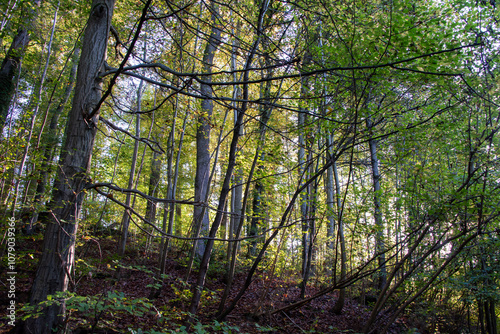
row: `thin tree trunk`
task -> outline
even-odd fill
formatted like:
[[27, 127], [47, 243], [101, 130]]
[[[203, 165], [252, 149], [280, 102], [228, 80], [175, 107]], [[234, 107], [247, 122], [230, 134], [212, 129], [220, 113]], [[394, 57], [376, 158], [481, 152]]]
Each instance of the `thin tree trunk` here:
[[[229, 223], [229, 239], [235, 238], [237, 226], [243, 216], [242, 202], [243, 192], [243, 170], [239, 167], [237, 167], [233, 177], [233, 189], [231, 193], [231, 213]], [[237, 38], [234, 38], [232, 43], [231, 64], [231, 70], [234, 71], [233, 76], [233, 81], [238, 82], [237, 67], [236, 61], [237, 59], [237, 54], [239, 46], [239, 42]], [[232, 281], [232, 260], [231, 256], [233, 247], [237, 247], [240, 245], [235, 242], [228, 242], [227, 253], [228, 267], [226, 271], [226, 282]], [[238, 103], [235, 101], [230, 102], [234, 112], [234, 118], [233, 125], [236, 125]], [[240, 88], [234, 84], [232, 97], [236, 100], [240, 92]], [[239, 36], [239, 21], [237, 25], [238, 34]], [[235, 34], [234, 29], [232, 29], [233, 36]]]
[[498, 333], [497, 326], [497, 319], [496, 314], [495, 301], [492, 299], [491, 298], [488, 304], [489, 318], [490, 316], [491, 332], [492, 334], [496, 334]]
[[[337, 245], [340, 244], [341, 269], [340, 276], [340, 281], [342, 282], [346, 279], [347, 273], [347, 256], [346, 252], [344, 232], [343, 225], [343, 217], [340, 188], [340, 184], [336, 162], [333, 162], [332, 167], [334, 176], [335, 186], [335, 191], [337, 211], [338, 231], [338, 240]], [[336, 314], [340, 314], [343, 308], [345, 300], [345, 288], [341, 288], [339, 291], [339, 296], [334, 306], [332, 311]]]
[[[188, 319], [189, 323], [192, 319], [192, 315], [196, 314], [199, 306], [202, 293], [204, 286], [214, 242], [214, 238], [221, 223], [226, 200], [230, 189], [230, 183], [236, 161], [236, 155], [238, 142], [240, 135], [240, 128], [243, 123], [244, 116], [248, 106], [247, 100], [249, 95], [248, 90], [248, 84], [243, 85], [243, 102], [241, 108], [238, 112], [237, 122], [233, 130], [233, 137], [231, 142], [227, 168], [220, 194], [217, 211], [209, 236], [204, 254], [200, 264], [200, 268], [197, 280], [192, 289], [193, 295], [189, 309], [191, 315]], [[268, 1], [263, 1], [260, 9], [257, 30], [258, 35], [248, 55], [244, 70], [243, 81], [248, 81], [249, 75], [249, 70], [261, 39], [263, 20], [268, 8]]]
[[[229, 240], [235, 237], [237, 226], [243, 215], [242, 203], [243, 191], [243, 170], [239, 167], [237, 167], [233, 177], [233, 189], [231, 193], [231, 213], [229, 223]], [[232, 41], [231, 64], [231, 71], [233, 71], [233, 81], [238, 83], [237, 60], [237, 56], [240, 46], [239, 39], [235, 37]], [[228, 242], [227, 254], [228, 266], [225, 277], [227, 282], [232, 281], [232, 248], [240, 245], [235, 242]], [[240, 30], [241, 25], [239, 19], [236, 24], [232, 22], [236, 27], [236, 32], [233, 27], [230, 32], [235, 36], [240, 36], [241, 31]], [[232, 101], [231, 106], [234, 112], [234, 117], [233, 125], [236, 125], [238, 104], [236, 101]], [[236, 100], [240, 93], [240, 89], [238, 85], [234, 85], [232, 96], [234, 100]], [[235, 17], [232, 14], [231, 17]]]
[[485, 317], [484, 310], [484, 305], [482, 301], [478, 299], [478, 320], [481, 334], [486, 334], [485, 321], [484, 322]]
[[[198, 125], [196, 139], [196, 147], [197, 151], [196, 162], [195, 189], [195, 202], [204, 204], [208, 197], [210, 166], [210, 144], [211, 118], [213, 110], [212, 89], [209, 84], [201, 84], [201, 95], [205, 97], [201, 103], [201, 110], [202, 114], [198, 117]], [[203, 62], [203, 72], [207, 74], [204, 81], [211, 82], [211, 75], [215, 54], [221, 42], [221, 32], [217, 22], [218, 9], [214, 2], [211, 1], [212, 15], [211, 19], [212, 25], [211, 33], [204, 51]], [[205, 205], [195, 205], [193, 215], [193, 221], [195, 225], [193, 236], [196, 238], [201, 235], [206, 237], [209, 227], [209, 218], [207, 209]], [[198, 258], [202, 257], [205, 250], [205, 241], [194, 240], [193, 247]]]
[[[384, 225], [383, 221], [380, 201], [381, 191], [380, 181], [379, 162], [377, 155], [377, 141], [370, 137], [369, 142], [371, 163], [373, 183], [373, 189], [374, 215], [376, 230], [376, 242], [375, 251], [378, 255], [378, 263], [380, 270], [377, 287], [378, 291], [382, 291], [387, 281], [387, 273], [385, 261]], [[369, 117], [367, 120], [367, 127], [369, 131], [373, 131], [374, 125]]]
[[[98, 114], [91, 119], [86, 119], [92, 108], [100, 101], [102, 81], [99, 77], [99, 73], [103, 68], [106, 55], [108, 36], [114, 5], [114, 0], [94, 0], [82, 43], [82, 54], [79, 65], [75, 92], [66, 130], [66, 139], [60, 159], [61, 167], [56, 178], [55, 189], [50, 207], [52, 208], [52, 219], [47, 225], [44, 240], [43, 250], [31, 292], [30, 305], [36, 305], [45, 300], [48, 296], [60, 291], [66, 291], [69, 283], [75, 255], [75, 243], [85, 186], [88, 181], [87, 176], [89, 171], [92, 152], [97, 126]], [[65, 313], [65, 307], [63, 303], [44, 308], [42, 316], [28, 319], [23, 327], [27, 333], [49, 333], [61, 324], [62, 319], [61, 315]]]
[[[254, 172], [259, 160], [264, 144], [266, 135], [267, 125], [272, 112], [272, 106], [266, 106], [261, 110], [260, 117], [260, 124], [259, 128], [260, 136], [252, 164], [249, 173], [241, 208], [241, 214], [236, 216], [234, 234], [232, 238], [238, 239], [240, 237], [245, 219], [242, 213], [246, 210], [250, 186], [250, 182], [253, 178]], [[234, 275], [239, 244], [239, 241], [229, 242], [232, 247], [228, 247], [232, 253], [230, 255], [231, 259], [229, 265], [229, 269], [227, 273], [227, 280], [225, 289], [219, 305], [218, 316], [224, 311], [225, 304], [230, 292], [234, 278]], [[266, 82], [266, 92], [265, 94], [270, 102], [270, 81], [268, 85]], [[272, 70], [269, 68], [267, 75], [269, 78], [272, 74]], [[254, 205], [254, 217], [256, 210]], [[282, 88], [280, 87], [278, 91]]]
[[288, 220], [293, 208], [304, 189], [312, 183], [316, 181], [319, 177], [325, 173], [327, 168], [331, 167], [331, 161], [324, 166], [314, 175], [296, 190], [294, 194], [292, 195], [289, 203], [283, 213], [279, 224], [264, 243], [259, 253], [253, 263], [249, 271], [242, 287], [238, 293], [233, 299], [229, 306], [222, 312], [217, 315], [217, 320], [223, 320], [228, 314], [232, 312], [236, 305], [252, 282], [253, 275], [254, 275], [260, 262], [262, 261], [264, 254], [271, 243]]
[[[302, 224], [301, 223], [302, 231], [301, 237], [302, 241], [302, 280], [300, 284], [301, 292], [301, 298], [304, 298], [306, 286], [309, 276], [311, 263], [309, 261], [311, 257], [310, 250], [311, 230], [310, 230], [312, 207], [312, 185], [309, 185], [303, 192], [301, 196], [301, 201], [300, 208]], [[304, 106], [301, 106], [301, 111], [298, 118], [299, 138], [299, 151], [298, 155], [300, 180], [307, 179], [311, 172], [312, 165], [311, 156], [312, 153], [311, 140], [308, 133], [304, 133], [305, 126], [307, 122], [308, 118], [305, 112]], [[309, 79], [304, 77], [301, 81], [301, 101], [305, 101], [309, 93]], [[311, 63], [312, 59], [310, 52], [306, 51], [302, 66], [305, 67]], [[307, 159], [306, 157], [307, 150]]]
[[[175, 122], [177, 115], [177, 105], [175, 114], [173, 118], [174, 119], [167, 142], [167, 184], [166, 199], [172, 199], [172, 175], [174, 147], [175, 135], [174, 136], [176, 126]], [[160, 249], [160, 275], [163, 273], [167, 254], [169, 245], [170, 238], [168, 237], [162, 236], [161, 240]], [[172, 209], [171, 205], [165, 203], [164, 208], [162, 226], [162, 231], [167, 234], [167, 227], [169, 219], [170, 210]]]
[[[151, 168], [149, 181], [148, 194], [150, 196], [155, 196], [160, 180], [161, 165], [162, 161], [161, 156], [158, 152], [154, 151], [151, 160]], [[154, 223], [156, 219], [157, 203], [151, 201], [147, 201], [145, 217], [149, 222]]]
[[20, 61], [28, 44], [30, 39], [29, 32], [36, 16], [36, 12], [42, 0], [33, 0], [33, 7], [36, 10], [30, 10], [28, 14], [23, 19], [24, 21], [19, 28], [17, 33], [12, 42], [8, 52], [2, 63], [0, 70], [0, 125], [2, 129], [4, 128], [6, 123], [15, 85], [15, 77], [20, 68]]
[[[49, 41], [47, 48], [47, 55], [45, 64], [40, 80], [38, 90], [35, 97], [34, 102], [33, 113], [31, 117], [31, 123], [26, 141], [25, 147], [21, 162], [19, 169], [19, 174], [16, 183], [14, 191], [14, 198], [12, 206], [12, 212], [14, 213], [16, 209], [17, 203], [19, 196], [19, 188], [22, 180], [22, 176], [28, 156], [29, 149], [31, 145], [31, 141], [33, 134], [36, 119], [41, 102], [41, 99], [45, 81], [46, 76], [49, 65], [52, 52], [52, 44], [58, 15], [59, 3], [58, 3], [56, 8], [52, 25], [51, 35]], [[25, 186], [27, 192], [29, 188], [29, 184]]]
[[[330, 259], [330, 255], [333, 254], [335, 242], [334, 240], [335, 230], [335, 205], [334, 200], [335, 196], [334, 183], [333, 171], [333, 167], [329, 167], [327, 171], [326, 179], [325, 184], [327, 199], [327, 205], [328, 211], [327, 218], [328, 222], [327, 229], [327, 261], [331, 260]], [[327, 141], [328, 148], [330, 146], [329, 141]], [[327, 267], [331, 267], [330, 263]], [[335, 271], [335, 268], [332, 269]]]
[[[126, 248], [126, 244], [128, 236], [128, 232], [130, 220], [131, 213], [129, 209], [131, 200], [131, 192], [127, 192], [126, 197], [125, 203], [126, 207], [123, 214], [122, 221], [122, 231], [120, 240], [119, 245], [119, 251], [120, 255], [124, 255]], [[127, 189], [132, 189], [134, 186], [135, 172], [137, 161], [139, 145], [140, 131], [140, 113], [136, 113], [136, 127], [134, 148], [131, 165]], [[137, 111], [141, 110], [143, 80], [141, 80], [138, 88], [137, 95]]]
[[39, 177], [38, 178], [33, 205], [34, 207], [34, 211], [27, 229], [27, 233], [31, 234], [33, 225], [37, 222], [40, 210], [40, 206], [43, 201], [43, 197], [46, 193], [46, 189], [52, 171], [50, 162], [54, 159], [54, 155], [59, 144], [59, 139], [57, 135], [57, 131], [60, 117], [72, 93], [76, 77], [80, 49], [76, 48], [74, 54], [74, 58], [73, 65], [71, 69], [67, 85], [62, 99], [57, 107], [52, 112], [51, 121], [43, 139], [42, 150], [43, 151]]
[[[152, 154], [151, 162], [150, 175], [148, 185], [148, 196], [156, 196], [158, 188], [160, 181], [162, 160], [161, 153], [155, 150]], [[148, 200], [146, 204], [145, 218], [151, 223], [155, 224], [156, 220], [157, 210], [157, 202]], [[155, 114], [153, 111], [151, 122], [151, 132], [154, 125], [155, 119]], [[156, 109], [156, 98], [157, 92], [155, 89], [154, 97], [154, 101], [153, 105]], [[146, 57], [146, 45], [144, 45], [145, 52], [144, 54]], [[144, 153], [146, 152], [147, 147], [146, 145]]]
[[[249, 235], [255, 238], [251, 240], [249, 256], [255, 256], [257, 248], [257, 241], [255, 237], [259, 234], [259, 227], [261, 227], [263, 223], [264, 213], [263, 203], [262, 199], [264, 188], [262, 183], [259, 179], [255, 184], [252, 206], [252, 215]], [[259, 172], [263, 171], [264, 166], [260, 164], [257, 167], [257, 173], [259, 176]], [[265, 154], [261, 152], [260, 157], [260, 161], [263, 161], [265, 158]]]
[[[259, 226], [264, 226], [264, 221], [265, 205], [262, 198], [264, 194], [264, 185], [261, 179], [261, 177], [264, 171], [264, 167], [262, 164], [266, 157], [266, 153], [261, 151], [264, 145], [267, 127], [267, 124], [270, 118], [272, 110], [272, 108], [269, 103], [261, 107], [260, 113], [259, 134], [260, 132], [258, 147], [259, 162], [257, 169], [257, 174], [258, 178], [255, 184], [253, 201], [252, 206], [252, 216], [249, 236], [257, 236], [259, 233]], [[271, 81], [267, 81], [263, 86], [261, 97], [266, 101], [271, 101]], [[267, 74], [267, 78], [271, 77], [272, 74], [270, 58], [267, 53], [265, 56], [264, 67], [268, 67]], [[250, 248], [250, 255], [255, 257], [256, 253], [257, 239], [253, 239]], [[268, 47], [268, 43], [264, 40], [263, 45], [264, 49]]]
[[[303, 191], [301, 195], [300, 209], [301, 219], [302, 220], [301, 227], [302, 251], [302, 268], [301, 273], [303, 279], [305, 277], [307, 253], [308, 248], [307, 245], [307, 235], [308, 231], [307, 218], [307, 192]], [[303, 131], [304, 126], [305, 122], [305, 115], [302, 111], [298, 116], [299, 140], [299, 150], [298, 154], [299, 172], [301, 180], [306, 178], [306, 170], [305, 166], [306, 162], [305, 157], [305, 141]], [[302, 283], [301, 286], [301, 295], [303, 295], [304, 288]]]
[[[303, 270], [304, 268], [303, 276], [303, 280], [301, 284], [301, 298], [305, 298], [305, 291], [310, 277], [314, 275], [315, 270], [314, 261], [316, 257], [316, 247], [315, 243], [316, 231], [316, 203], [318, 182], [315, 181], [306, 187], [307, 201], [307, 206], [305, 220], [305, 235], [303, 235], [303, 248], [306, 247], [303, 251]], [[314, 168], [312, 150], [314, 140], [313, 136], [310, 136], [307, 141], [308, 155], [307, 177], [308, 179], [317, 172], [317, 167], [315, 172]]]
[[[172, 171], [173, 165], [173, 160], [175, 148], [175, 133], [177, 116], [179, 104], [179, 95], [176, 96], [175, 110], [172, 123], [172, 127], [168, 141], [169, 152], [167, 162], [167, 199], [174, 200], [175, 197], [178, 174], [184, 131], [184, 126], [181, 135], [175, 168], [175, 172]], [[173, 201], [168, 204], [168, 208], [164, 213], [164, 219], [162, 228], [168, 235], [172, 235], [173, 231], [173, 226], [175, 215], [175, 204]], [[162, 238], [160, 261], [160, 279], [165, 274], [166, 266], [166, 261], [170, 246], [170, 237]], [[159, 289], [156, 293], [160, 293]], [[167, 202], [164, 206], [167, 207]]]

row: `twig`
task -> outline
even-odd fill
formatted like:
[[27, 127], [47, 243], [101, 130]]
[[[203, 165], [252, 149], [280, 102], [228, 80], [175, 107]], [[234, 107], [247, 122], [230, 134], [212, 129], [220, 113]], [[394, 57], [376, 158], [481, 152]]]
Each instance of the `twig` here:
[[305, 333], [305, 330], [301, 328], [298, 324], [294, 322], [292, 318], [289, 317], [286, 313], [287, 312], [282, 311], [283, 314], [298, 328], [304, 333]]

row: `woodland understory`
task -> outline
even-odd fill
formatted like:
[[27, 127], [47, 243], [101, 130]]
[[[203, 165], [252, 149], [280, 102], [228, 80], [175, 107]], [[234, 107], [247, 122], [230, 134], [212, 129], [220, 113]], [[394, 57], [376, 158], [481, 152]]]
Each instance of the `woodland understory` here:
[[[161, 293], [156, 299], [148, 299], [157, 282], [153, 274], [157, 264], [157, 251], [134, 237], [125, 256], [119, 260], [116, 254], [116, 241], [111, 235], [98, 239], [87, 234], [77, 246], [78, 261], [76, 266], [75, 281], [70, 301], [71, 312], [65, 329], [72, 333], [90, 333], [93, 327], [96, 333], [144, 333], [362, 333], [364, 321], [368, 318], [375, 301], [373, 290], [369, 289], [370, 280], [348, 289], [344, 308], [341, 314], [336, 314], [331, 310], [339, 296], [336, 291], [320, 296], [304, 306], [281, 311], [300, 299], [299, 280], [279, 271], [270, 277], [267, 270], [269, 264], [264, 264], [248, 292], [242, 299], [241, 304], [220, 326], [214, 320], [220, 298], [225, 287], [224, 267], [215, 265], [209, 270], [206, 288], [206, 294], [193, 330], [185, 330], [184, 319], [186, 315], [184, 311], [189, 304], [191, 294], [190, 286], [196, 279], [196, 272], [186, 280], [186, 268], [185, 254], [176, 248], [167, 261], [167, 272]], [[434, 291], [440, 297], [438, 301], [431, 298], [423, 300], [396, 319], [387, 333], [458, 333], [464, 330], [472, 332], [477, 326], [465, 308], [448, 299], [444, 290]], [[22, 248], [18, 252], [22, 259], [23, 269], [18, 271], [18, 302], [27, 304], [37, 262], [31, 259], [40, 255], [42, 233], [33, 236], [23, 238]], [[306, 291], [306, 296], [312, 296], [328, 286], [328, 282], [321, 281], [319, 277], [312, 280]], [[234, 284], [237, 291], [243, 284], [248, 263], [243, 261], [237, 271]], [[1, 293], [0, 300], [2, 305], [8, 305], [7, 294]], [[0, 333], [8, 333], [12, 328], [2, 323]], [[388, 315], [381, 317], [379, 326], [387, 324]], [[3, 320], [7, 313], [2, 308], [0, 315]], [[25, 316], [29, 312], [21, 311], [19, 317]], [[115, 275], [120, 267], [120, 279]]]
[[497, 334], [500, 293], [500, 175], [499, 12], [495, 1], [328, 0], [179, 0], [5, 0], [0, 3], [0, 228], [2, 322], [0, 332], [25, 333], [463, 333]]

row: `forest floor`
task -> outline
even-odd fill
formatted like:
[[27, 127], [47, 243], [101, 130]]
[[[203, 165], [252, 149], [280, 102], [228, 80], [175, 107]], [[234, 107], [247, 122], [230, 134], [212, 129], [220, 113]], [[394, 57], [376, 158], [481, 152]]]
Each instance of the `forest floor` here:
[[[187, 332], [182, 325], [190, 300], [190, 288], [198, 273], [194, 270], [186, 281], [187, 270], [179, 253], [172, 253], [167, 262], [166, 276], [158, 298], [147, 300], [155, 283], [154, 274], [158, 263], [157, 254], [132, 247], [119, 263], [116, 253], [116, 242], [112, 239], [87, 237], [78, 242], [75, 277], [71, 290], [72, 294], [67, 306], [71, 314], [67, 326], [73, 333], [90, 333], [89, 328], [95, 325], [95, 333], [191, 333], [359, 333], [370, 314], [370, 308], [360, 304], [348, 296], [341, 315], [336, 315], [331, 311], [336, 299], [337, 292], [324, 295], [295, 310], [267, 315], [272, 311], [299, 300], [300, 290], [296, 280], [290, 277], [268, 277], [265, 270], [256, 274], [250, 287], [223, 324], [213, 321], [224, 288], [223, 269], [215, 258], [206, 282], [206, 291], [203, 296], [198, 316], [193, 328]], [[18, 319], [27, 313], [19, 309], [27, 301], [36, 269], [36, 260], [39, 256], [42, 248], [41, 236], [35, 237], [24, 237], [23, 242], [17, 245], [16, 303]], [[239, 290], [246, 278], [245, 268], [240, 268], [236, 275], [229, 301]], [[13, 328], [6, 321], [6, 306], [0, 310], [0, 333], [6, 333]], [[391, 328], [391, 333], [406, 333], [409, 328], [406, 320], [400, 319]], [[7, 285], [3, 283], [0, 292], [0, 305], [8, 305]], [[316, 293], [321, 288], [313, 283], [306, 289], [306, 297]], [[5, 281], [7, 269], [2, 261], [1, 283]], [[120, 273], [117, 279], [117, 266]]]

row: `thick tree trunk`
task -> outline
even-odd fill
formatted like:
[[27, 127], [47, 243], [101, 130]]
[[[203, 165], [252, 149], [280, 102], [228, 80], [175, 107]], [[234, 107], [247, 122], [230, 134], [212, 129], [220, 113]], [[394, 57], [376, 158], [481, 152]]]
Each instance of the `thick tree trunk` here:
[[[84, 188], [87, 180], [96, 131], [97, 115], [91, 119], [87, 119], [87, 115], [91, 112], [100, 99], [102, 83], [98, 75], [103, 67], [106, 56], [108, 33], [114, 6], [114, 0], [94, 0], [83, 40], [82, 53], [79, 65], [74, 97], [66, 128], [66, 138], [60, 159], [60, 168], [56, 178], [55, 188], [51, 205], [51, 219], [46, 229], [42, 254], [30, 296], [30, 305], [36, 305], [47, 299], [47, 295], [52, 295], [59, 291], [66, 291], [71, 279], [70, 275], [74, 261], [75, 241], [84, 193]], [[51, 333], [52, 328], [58, 327], [63, 319], [60, 315], [66, 310], [62, 301], [60, 305], [54, 305], [43, 309], [43, 315], [35, 319], [28, 319], [24, 325], [25, 333]]]

